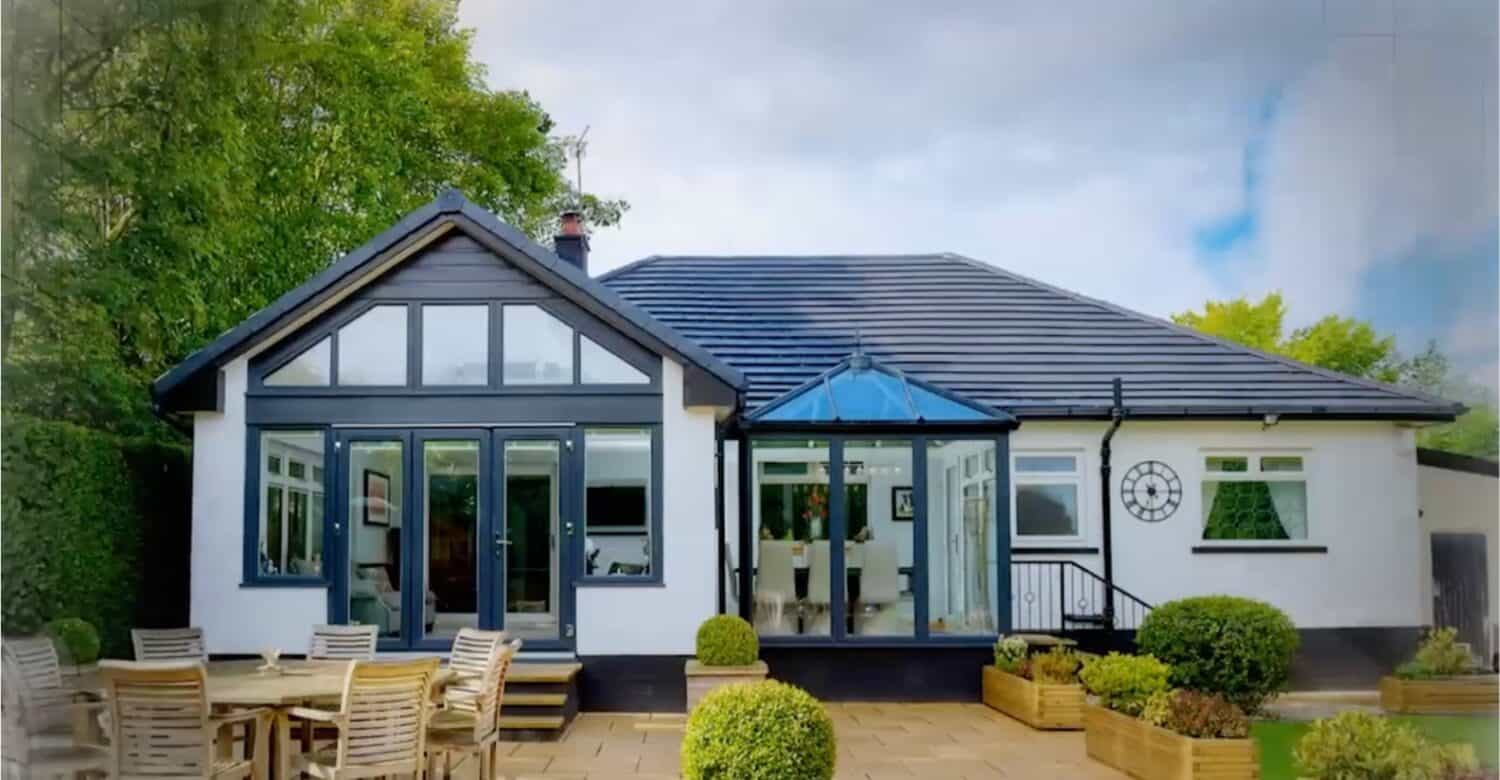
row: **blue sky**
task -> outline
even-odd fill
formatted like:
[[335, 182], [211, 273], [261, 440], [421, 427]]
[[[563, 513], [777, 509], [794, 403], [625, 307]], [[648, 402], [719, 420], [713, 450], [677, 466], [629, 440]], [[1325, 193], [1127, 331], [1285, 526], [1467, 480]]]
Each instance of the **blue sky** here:
[[1497, 381], [1497, 310], [1496, 9], [1493, 0], [1076, 0], [909, 4], [703, 1], [699, 3], [463, 3], [460, 10], [493, 87], [530, 91], [568, 134], [590, 127], [585, 177], [588, 188], [632, 203], [622, 226], [595, 233], [595, 272], [651, 254], [954, 251], [1153, 314], [1165, 315], [1218, 298], [1283, 291], [1294, 327], [1332, 312], [1368, 317], [1410, 351], [1435, 338], [1469, 378], [1494, 388]]

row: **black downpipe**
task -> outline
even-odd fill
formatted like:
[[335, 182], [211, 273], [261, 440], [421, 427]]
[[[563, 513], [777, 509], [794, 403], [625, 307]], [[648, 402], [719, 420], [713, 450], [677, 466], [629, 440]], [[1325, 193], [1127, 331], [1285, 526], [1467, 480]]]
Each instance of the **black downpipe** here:
[[715, 493], [715, 518], [717, 553], [716, 579], [717, 583], [717, 613], [725, 614], [727, 604], [725, 572], [728, 566], [725, 527], [724, 454], [724, 423], [718, 423], [715, 427], [714, 489]]
[[738, 553], [738, 596], [740, 617], [752, 622], [753, 592], [753, 565], [751, 503], [752, 459], [750, 438], [741, 430], [738, 437], [738, 502], [739, 506], [738, 531], [739, 548]]
[[1110, 415], [1111, 423], [1103, 437], [1100, 450], [1100, 465], [1102, 505], [1101, 512], [1103, 535], [1103, 566], [1106, 593], [1103, 615], [1106, 628], [1112, 630], [1114, 626], [1113, 559], [1112, 533], [1111, 442], [1124, 417], [1122, 380], [1117, 376], [1113, 381], [1113, 407]]

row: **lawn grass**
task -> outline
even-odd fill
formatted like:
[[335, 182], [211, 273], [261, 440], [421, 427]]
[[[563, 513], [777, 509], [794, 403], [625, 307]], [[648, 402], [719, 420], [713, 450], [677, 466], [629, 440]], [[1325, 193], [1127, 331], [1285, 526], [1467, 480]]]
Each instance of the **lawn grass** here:
[[[1500, 718], [1477, 716], [1395, 715], [1387, 717], [1411, 724], [1434, 739], [1447, 743], [1467, 743], [1474, 746], [1476, 756], [1482, 765], [1488, 768], [1500, 767]], [[1261, 755], [1262, 780], [1293, 780], [1297, 777], [1292, 752], [1297, 742], [1308, 729], [1310, 724], [1304, 721], [1258, 721], [1252, 725], [1252, 736], [1258, 741]]]

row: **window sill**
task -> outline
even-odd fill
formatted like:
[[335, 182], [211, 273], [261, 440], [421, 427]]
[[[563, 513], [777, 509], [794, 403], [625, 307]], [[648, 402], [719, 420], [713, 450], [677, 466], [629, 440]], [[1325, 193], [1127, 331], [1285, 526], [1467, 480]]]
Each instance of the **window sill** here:
[[293, 588], [326, 589], [330, 586], [329, 582], [323, 578], [300, 577], [291, 577], [275, 578], [267, 577], [242, 581], [239, 587], [243, 589], [272, 588]]
[[581, 588], [588, 587], [665, 587], [662, 577], [624, 576], [613, 577], [605, 576], [584, 576], [575, 580], [575, 587]]
[[1094, 555], [1099, 554], [1100, 548], [1095, 546], [1073, 545], [1047, 545], [1023, 546], [1013, 545], [1011, 551], [1012, 555]]
[[1192, 554], [1327, 554], [1328, 546], [1299, 544], [1292, 545], [1272, 544], [1248, 544], [1242, 545], [1217, 544], [1213, 545], [1199, 545], [1192, 547]]

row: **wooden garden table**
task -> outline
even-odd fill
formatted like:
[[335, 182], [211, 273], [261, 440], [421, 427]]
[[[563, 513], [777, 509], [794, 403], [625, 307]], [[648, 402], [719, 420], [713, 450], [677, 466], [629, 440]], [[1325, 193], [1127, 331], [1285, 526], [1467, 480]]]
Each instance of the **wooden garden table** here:
[[[216, 661], [207, 665], [207, 698], [214, 707], [268, 707], [276, 710], [271, 743], [273, 747], [272, 780], [288, 780], [292, 774], [292, 758], [294, 751], [287, 709], [313, 701], [341, 698], [349, 661], [306, 661], [284, 660], [279, 663], [285, 672], [281, 674], [266, 674], [256, 670], [263, 663], [258, 660]], [[456, 675], [449, 668], [443, 666], [434, 678], [433, 695], [438, 694]]]

